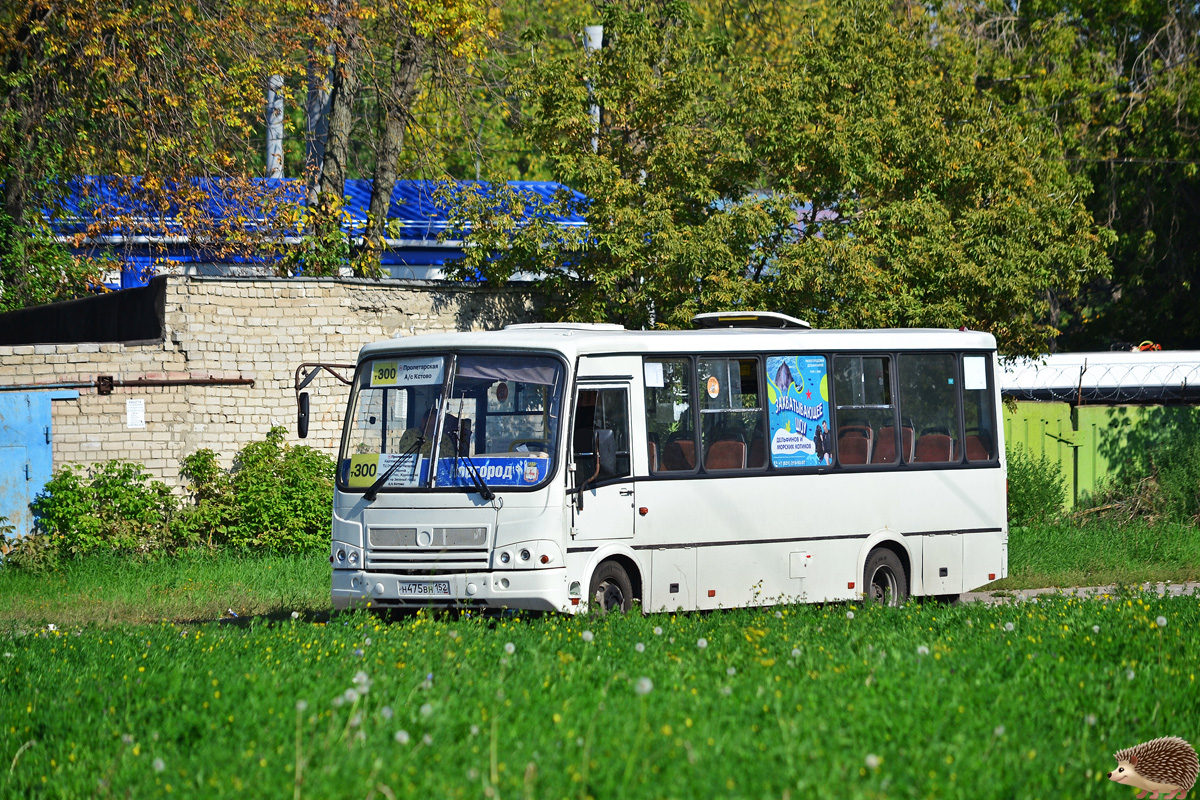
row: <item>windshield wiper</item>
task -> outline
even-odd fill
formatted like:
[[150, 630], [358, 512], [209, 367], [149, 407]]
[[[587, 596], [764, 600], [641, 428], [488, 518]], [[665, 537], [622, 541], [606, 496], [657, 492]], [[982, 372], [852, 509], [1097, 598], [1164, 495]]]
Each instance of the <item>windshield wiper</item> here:
[[364, 499], [372, 503], [376, 498], [379, 490], [384, 486], [387, 481], [405, 462], [406, 457], [413, 455], [413, 477], [415, 481], [417, 465], [419, 459], [416, 455], [425, 442], [424, 436], [419, 436], [408, 449], [402, 453], [392, 465], [388, 467], [364, 493]]
[[487, 485], [468, 454], [459, 455], [460, 447], [458, 431], [447, 431], [452, 438], [455, 453], [454, 462], [454, 469], [457, 474], [457, 465], [460, 458], [466, 461], [472, 481], [482, 498], [486, 501], [492, 500], [495, 496], [494, 492]]

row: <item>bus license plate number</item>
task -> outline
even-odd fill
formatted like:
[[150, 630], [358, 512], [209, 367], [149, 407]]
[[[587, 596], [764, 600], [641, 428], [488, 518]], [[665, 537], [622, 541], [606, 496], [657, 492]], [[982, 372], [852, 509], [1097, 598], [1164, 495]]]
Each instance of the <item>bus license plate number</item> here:
[[399, 583], [398, 588], [399, 594], [404, 595], [433, 596], [447, 596], [451, 595], [449, 582], [445, 581], [435, 581], [433, 582], [403, 582]]

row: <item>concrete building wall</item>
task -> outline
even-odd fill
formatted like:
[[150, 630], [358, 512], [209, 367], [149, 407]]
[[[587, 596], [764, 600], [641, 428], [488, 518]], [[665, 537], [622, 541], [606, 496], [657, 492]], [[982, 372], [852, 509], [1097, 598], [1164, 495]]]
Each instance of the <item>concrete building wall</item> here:
[[[386, 338], [444, 331], [494, 329], [508, 323], [533, 321], [535, 307], [521, 288], [502, 289], [423, 282], [381, 282], [346, 279], [220, 278], [172, 276], [168, 281], [162, 342], [0, 346], [0, 387], [24, 387], [20, 391], [78, 389], [78, 398], [52, 402], [53, 467], [118, 459], [137, 461], [170, 486], [179, 486], [180, 459], [203, 447], [216, 451], [227, 466], [239, 448], [264, 437], [272, 426], [286, 426], [289, 440], [335, 455], [348, 388], [324, 372], [308, 387], [312, 397], [312, 420], [308, 439], [296, 438], [294, 372], [301, 362], [353, 363], [362, 344]], [[131, 413], [130, 400], [144, 406], [144, 427], [131, 426]], [[100, 394], [94, 383], [100, 375], [112, 376], [116, 384], [109, 395]], [[119, 385], [123, 382], [165, 382], [173, 385]]]

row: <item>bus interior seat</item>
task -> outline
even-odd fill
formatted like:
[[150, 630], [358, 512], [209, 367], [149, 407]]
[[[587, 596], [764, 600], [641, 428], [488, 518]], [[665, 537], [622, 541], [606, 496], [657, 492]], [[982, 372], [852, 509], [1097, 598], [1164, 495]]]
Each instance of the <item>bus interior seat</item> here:
[[705, 460], [705, 469], [712, 470], [745, 469], [747, 449], [745, 442], [732, 439], [725, 439], [714, 442], [708, 449]]
[[990, 442], [990, 437], [986, 433], [979, 431], [967, 434], [965, 442], [966, 456], [968, 461], [986, 461], [992, 458]]
[[850, 465], [869, 464], [871, 458], [873, 439], [873, 431], [869, 426], [859, 425], [846, 425], [839, 428], [838, 437], [838, 459], [840, 464]]
[[667, 471], [683, 471], [695, 469], [695, 445], [692, 430], [672, 432], [663, 448], [661, 469]]
[[[892, 426], [880, 427], [878, 441], [875, 446], [875, 450], [871, 463], [895, 463], [896, 459], [895, 446], [895, 430]], [[900, 453], [904, 462], [912, 462], [914, 454], [914, 431], [912, 427], [902, 426], [900, 430], [901, 441], [900, 446]]]
[[915, 447], [914, 461], [923, 463], [936, 462], [948, 462], [953, 459], [954, 441], [950, 435], [943, 433], [924, 433], [916, 440]]
[[651, 473], [659, 471], [658, 454], [658, 445], [652, 434], [648, 441], [648, 452], [649, 470]]

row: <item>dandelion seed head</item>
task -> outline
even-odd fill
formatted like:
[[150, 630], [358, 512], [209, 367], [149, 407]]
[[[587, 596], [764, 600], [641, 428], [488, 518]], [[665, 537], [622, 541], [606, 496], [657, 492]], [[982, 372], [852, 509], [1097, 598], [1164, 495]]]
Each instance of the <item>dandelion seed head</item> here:
[[970, 619], [969, 618], [966, 622], [967, 626], [969, 627], [973, 627], [973, 621]]
[[792, 658], [798, 658], [801, 656], [801, 652], [799, 648], [793, 648], [791, 653]]
[[332, 702], [332, 706], [340, 708], [345, 702], [344, 698], [342, 695], [337, 695]]
[[579, 737], [576, 739], [576, 743], [577, 747], [582, 748], [585, 743], [585, 739], [584, 741], [583, 737]]
[[735, 667], [729, 666], [726, 671], [727, 675], [731, 676], [735, 675], [737, 671]]
[[638, 679], [635, 685], [635, 692], [639, 695], [645, 695], [650, 693], [653, 689], [653, 684], [650, 678], [643, 676]]
[[354, 688], [347, 688], [342, 696], [345, 702], [350, 703], [354, 703], [359, 699], [360, 695], [359, 691]]
[[874, 770], [879, 768], [882, 760], [879, 756], [873, 753], [868, 753], [865, 758], [865, 763], [868, 768]]
[[593, 633], [589, 630], [582, 631], [581, 637], [583, 641], [589, 643], [593, 641], [594, 637]]
[[776, 611], [774, 616], [778, 619], [782, 619], [784, 614], [780, 611]]
[[165, 769], [165, 763], [161, 757], [157, 757], [152, 761], [152, 766], [155, 772], [162, 773]]
[[1161, 628], [1167, 626], [1167, 620], [1165, 616], [1158, 616], [1156, 619], [1157, 626]]
[[457, 639], [458, 637], [458, 632], [455, 630], [450, 630], [447, 635], [451, 639]]
[[134, 740], [131, 734], [126, 733], [121, 736], [121, 741], [127, 745], [132, 744]]
[[1095, 714], [1088, 714], [1085, 718], [1086, 723], [1090, 726], [1095, 726], [1097, 722], [1097, 718]]
[[296, 702], [295, 707], [297, 711], [302, 713], [308, 709], [308, 705], [306, 700], [301, 699]]
[[426, 703], [421, 706], [419, 711], [422, 717], [426, 717], [430, 716], [433, 712], [433, 707], [430, 703]]
[[357, 686], [361, 687], [370, 685], [371, 681], [366, 672], [361, 670], [356, 673], [352, 679], [352, 682]]
[[854, 615], [855, 616], [853, 611], [847, 611], [846, 614], [846, 618], [850, 620], [854, 619]]
[[1098, 625], [1093, 625], [1092, 628], [1093, 632], [1097, 634], [1100, 632], [1100, 626]]
[[466, 776], [471, 783], [479, 779], [479, 771], [475, 768], [472, 767], [467, 771]]
[[478, 725], [472, 725], [470, 729], [470, 735], [474, 737], [478, 735], [480, 731]]
[[298, 611], [292, 611], [291, 614], [291, 618], [294, 620], [299, 619], [300, 615]]
[[732, 694], [732, 689], [730, 686], [726, 686], [721, 689], [723, 695], [728, 696]]
[[505, 652], [510, 655], [515, 653], [515, 645], [511, 642], [507, 642], [504, 646]]
[[696, 645], [699, 649], [703, 649], [707, 648], [708, 644], [707, 640], [702, 637], [697, 640]]
[[1135, 672], [1131, 669], [1129, 669], [1126, 676], [1129, 681], [1135, 680], [1134, 679], [1136, 675]]
[[635, 644], [635, 650], [640, 653], [644, 652], [645, 646], [643, 642], [639, 642]]
[[404, 730], [398, 730], [394, 735], [394, 740], [400, 744], [408, 744], [410, 740], [410, 736], [408, 732]]
[[1012, 622], [1006, 622], [1004, 626], [1005, 630], [1010, 632], [1014, 630], [1014, 626]]
[[1001, 725], [997, 725], [994, 729], [993, 733], [994, 737], [998, 738], [1004, 735], [1005, 731], [1005, 726]]
[[661, 626], [657, 626], [653, 629], [653, 633], [657, 636], [661, 636], [663, 634], [663, 630]]
[[426, 733], [422, 738], [423, 743], [427, 746], [432, 745], [433, 739], [430, 734]]
[[360, 726], [362, 721], [362, 717], [361, 713], [357, 713], [351, 718], [348, 723], [348, 727], [352, 728], [356, 728]]
[[389, 706], [382, 707], [380, 712], [383, 719], [388, 720], [392, 719], [394, 713], [393, 709]]
[[921, 656], [925, 656], [929, 655], [930, 651], [928, 647], [924, 645], [920, 645], [917, 649], [917, 653]]

